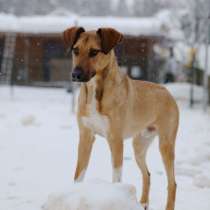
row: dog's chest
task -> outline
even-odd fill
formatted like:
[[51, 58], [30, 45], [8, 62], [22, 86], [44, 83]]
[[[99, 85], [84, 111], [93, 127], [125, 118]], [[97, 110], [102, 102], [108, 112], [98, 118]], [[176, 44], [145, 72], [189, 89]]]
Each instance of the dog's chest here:
[[108, 128], [109, 128], [109, 124], [108, 117], [98, 112], [97, 107], [97, 101], [95, 97], [95, 92], [94, 92], [91, 98], [91, 99], [90, 103], [86, 105], [87, 107], [86, 106], [87, 111], [87, 115], [83, 117], [82, 116], [82, 121], [84, 125], [92, 130], [93, 132], [102, 136], [105, 137], [107, 136]]

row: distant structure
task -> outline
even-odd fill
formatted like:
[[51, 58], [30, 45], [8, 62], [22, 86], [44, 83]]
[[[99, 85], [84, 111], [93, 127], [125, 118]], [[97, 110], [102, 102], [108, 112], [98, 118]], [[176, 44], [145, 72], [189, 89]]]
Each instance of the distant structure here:
[[5, 47], [1, 47], [1, 58], [0, 62], [1, 66], [1, 70], [0, 75], [1, 73], [1, 78], [2, 82], [8, 83], [7, 84], [11, 82], [11, 78], [13, 67], [15, 51], [16, 41], [16, 34], [14, 33], [8, 33], [5, 35], [4, 46]]
[[8, 22], [7, 26], [0, 27], [0, 67], [3, 68], [5, 61], [5, 46], [11, 46], [6, 41], [8, 38], [8, 32], [15, 34], [15, 45], [13, 51], [13, 56], [7, 55], [13, 60], [11, 73], [5, 72], [15, 84], [24, 85], [55, 86], [57, 87], [66, 85], [71, 80], [70, 76], [71, 68], [71, 56], [66, 54], [63, 44], [62, 37], [62, 31], [69, 27], [76, 25], [83, 26], [86, 30], [95, 29], [102, 27], [113, 27], [120, 31], [124, 34], [124, 39], [122, 43], [116, 47], [116, 54], [123, 71], [127, 72], [132, 78], [148, 80], [158, 82], [158, 60], [153, 49], [155, 44], [161, 45], [165, 45], [166, 39], [161, 32], [161, 23], [154, 18], [118, 18], [96, 17], [47, 17], [23, 17], [25, 18], [9, 17], [5, 16], [3, 21]]

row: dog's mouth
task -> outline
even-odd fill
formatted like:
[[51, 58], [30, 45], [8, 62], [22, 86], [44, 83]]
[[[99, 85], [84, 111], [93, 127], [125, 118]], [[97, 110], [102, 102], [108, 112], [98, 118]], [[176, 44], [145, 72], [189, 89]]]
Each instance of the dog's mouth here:
[[79, 72], [78, 69], [75, 69], [72, 74], [72, 81], [75, 82], [87, 82], [91, 80], [96, 74], [96, 72], [94, 71], [87, 71], [87, 73], [84, 73], [86, 72], [80, 70]]

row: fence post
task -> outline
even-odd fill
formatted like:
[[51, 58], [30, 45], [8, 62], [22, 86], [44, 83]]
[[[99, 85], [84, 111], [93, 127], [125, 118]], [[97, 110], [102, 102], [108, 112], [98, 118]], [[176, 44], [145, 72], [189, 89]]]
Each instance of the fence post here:
[[[206, 42], [206, 47], [205, 51], [206, 49], [205, 56], [205, 67], [203, 77], [203, 110], [206, 111], [208, 107], [208, 102], [209, 98], [208, 96], [209, 92], [208, 87], [208, 80], [209, 74], [208, 70], [209, 66], [209, 51], [210, 35], [210, 12], [208, 12], [207, 21], [208, 26], [207, 24]], [[209, 2], [209, 10], [210, 8], [210, 0]]]

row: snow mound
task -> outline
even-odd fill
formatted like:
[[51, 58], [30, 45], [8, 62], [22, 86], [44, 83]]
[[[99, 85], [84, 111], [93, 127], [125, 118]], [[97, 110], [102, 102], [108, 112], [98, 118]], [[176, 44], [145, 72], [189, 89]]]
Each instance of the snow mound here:
[[109, 209], [116, 210], [143, 210], [143, 209], [136, 199], [136, 191], [134, 186], [130, 185], [117, 183], [115, 184], [108, 183], [106, 182], [96, 181], [94, 182], [80, 183], [74, 184], [70, 187], [70, 191], [66, 193], [60, 193], [53, 194], [49, 196], [47, 202], [43, 205], [43, 210], [111, 210]]

